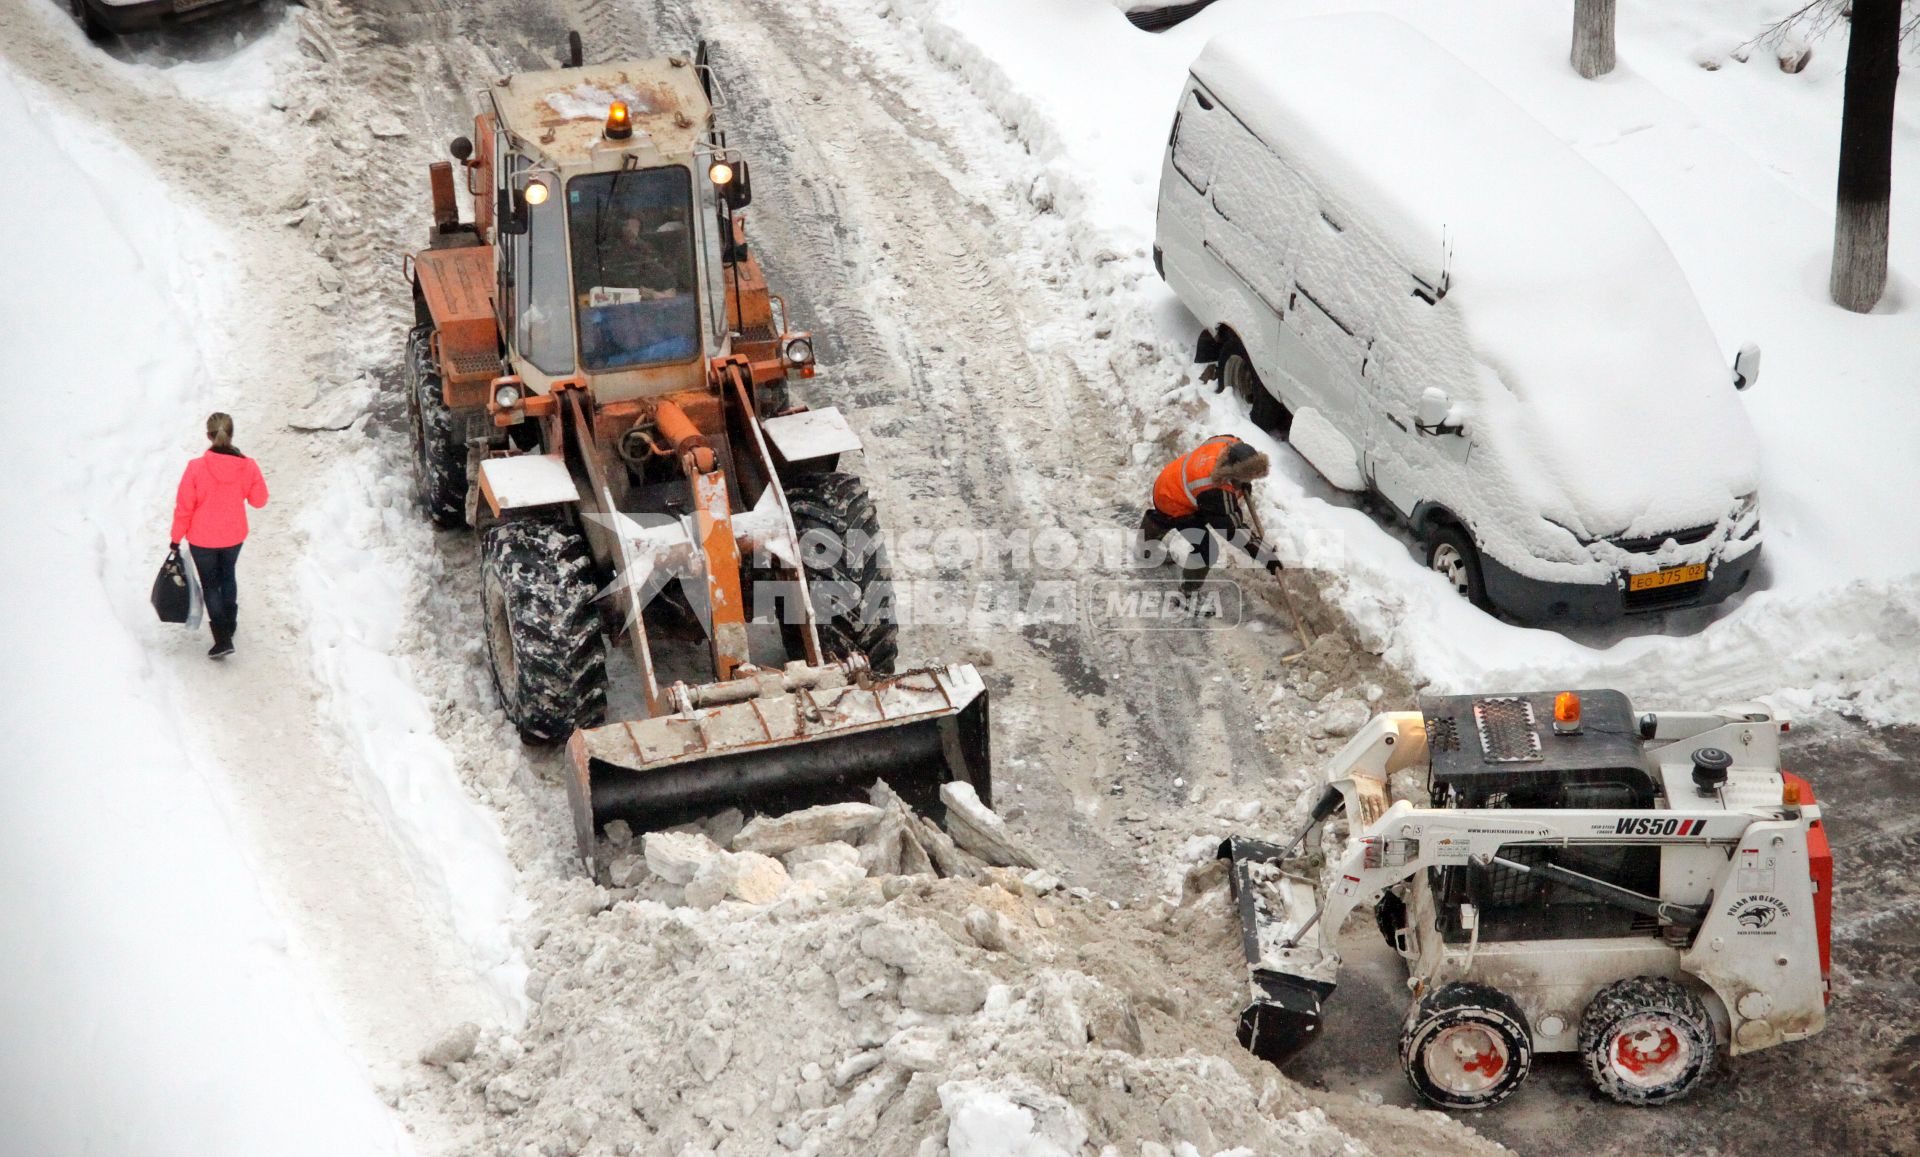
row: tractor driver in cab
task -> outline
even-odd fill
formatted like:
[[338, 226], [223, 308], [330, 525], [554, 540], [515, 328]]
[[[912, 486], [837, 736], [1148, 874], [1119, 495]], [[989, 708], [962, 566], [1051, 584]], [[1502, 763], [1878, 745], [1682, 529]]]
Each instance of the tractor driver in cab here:
[[1268, 476], [1270, 466], [1268, 457], [1232, 435], [1217, 435], [1163, 467], [1156, 479], [1150, 504], [1140, 520], [1140, 550], [1162, 543], [1169, 533], [1178, 532], [1192, 549], [1184, 562], [1183, 592], [1193, 593], [1209, 574], [1216, 556], [1215, 533], [1229, 537], [1247, 528], [1241, 523], [1240, 506], [1249, 499], [1251, 482]]
[[575, 178], [569, 183], [569, 220], [584, 369], [606, 371], [684, 361], [700, 352], [691, 193], [687, 170], [676, 165], [657, 169], [618, 172]]

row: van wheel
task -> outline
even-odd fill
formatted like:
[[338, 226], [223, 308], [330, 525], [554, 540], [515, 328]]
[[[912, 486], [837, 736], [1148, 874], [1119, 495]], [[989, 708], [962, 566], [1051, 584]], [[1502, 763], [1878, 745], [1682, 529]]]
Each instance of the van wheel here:
[[1482, 610], [1489, 610], [1478, 553], [1466, 531], [1454, 524], [1447, 523], [1433, 526], [1426, 532], [1424, 539], [1428, 567], [1446, 578], [1460, 595]]
[[1244, 353], [1236, 349], [1225, 354], [1220, 364], [1221, 382], [1237, 395], [1247, 399], [1250, 409], [1250, 416], [1256, 425], [1278, 438], [1285, 439], [1290, 429], [1292, 414], [1267, 389]]

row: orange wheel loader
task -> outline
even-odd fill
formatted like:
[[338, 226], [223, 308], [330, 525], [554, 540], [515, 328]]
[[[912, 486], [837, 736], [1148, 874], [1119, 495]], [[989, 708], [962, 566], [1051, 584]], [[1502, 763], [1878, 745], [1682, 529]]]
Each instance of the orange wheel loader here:
[[[417, 308], [405, 363], [421, 499], [440, 527], [470, 526], [482, 537], [482, 610], [487, 651], [502, 707], [528, 743], [569, 745], [569, 789], [580, 855], [594, 871], [600, 830], [616, 818], [648, 831], [729, 806], [764, 811], [857, 797], [883, 778], [912, 804], [937, 814], [939, 784], [962, 779], [991, 801], [986, 688], [968, 664], [897, 672], [892, 585], [874, 507], [863, 481], [840, 466], [862, 444], [838, 410], [797, 405], [788, 386], [815, 373], [812, 336], [793, 330], [745, 240], [750, 170], [715, 119], [717, 86], [705, 53], [585, 67], [572, 66], [504, 77], [483, 93], [472, 136], [452, 141], [453, 161], [430, 166], [433, 218], [429, 245], [405, 261]], [[471, 220], [461, 215], [460, 183], [472, 200]], [[608, 648], [624, 638], [632, 662]]]

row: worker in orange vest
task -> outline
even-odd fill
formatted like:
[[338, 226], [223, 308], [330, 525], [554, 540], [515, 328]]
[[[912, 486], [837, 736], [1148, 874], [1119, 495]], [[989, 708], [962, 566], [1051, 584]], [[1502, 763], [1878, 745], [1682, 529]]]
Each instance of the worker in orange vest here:
[[1270, 468], [1268, 457], [1232, 435], [1218, 435], [1168, 464], [1158, 475], [1153, 489], [1152, 504], [1143, 514], [1139, 528], [1143, 547], [1161, 541], [1170, 533], [1178, 531], [1193, 549], [1186, 560], [1183, 589], [1192, 592], [1206, 579], [1216, 556], [1214, 532], [1230, 536], [1241, 528], [1235, 511], [1236, 499], [1247, 497], [1251, 482], [1266, 477]]

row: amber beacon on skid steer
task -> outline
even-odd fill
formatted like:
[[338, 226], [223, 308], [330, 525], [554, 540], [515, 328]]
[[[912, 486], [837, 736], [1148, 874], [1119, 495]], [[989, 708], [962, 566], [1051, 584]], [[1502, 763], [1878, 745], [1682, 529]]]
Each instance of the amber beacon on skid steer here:
[[[986, 689], [971, 665], [893, 672], [896, 648], [889, 576], [867, 487], [838, 463], [861, 444], [836, 408], [809, 410], [789, 398], [789, 380], [814, 374], [811, 336], [791, 330], [744, 239], [749, 173], [714, 118], [723, 94], [701, 50], [692, 55], [581, 68], [576, 37], [571, 67], [509, 76], [484, 91], [473, 137], [452, 142], [475, 215], [462, 221], [451, 163], [431, 166], [434, 224], [430, 246], [407, 261], [417, 309], [406, 357], [421, 489], [432, 518], [445, 528], [471, 524], [482, 536], [485, 643], [504, 710], [529, 743], [568, 743], [573, 765], [569, 786], [579, 852], [593, 869], [599, 831], [616, 818], [643, 832], [731, 805], [762, 811], [857, 797], [883, 777], [910, 803], [937, 814], [940, 783], [965, 779], [990, 802]], [[608, 640], [630, 643], [632, 677], [609, 681]], [[623, 716], [608, 724], [610, 687]]]
[[[1778, 736], [1788, 726], [1759, 705], [1637, 715], [1618, 691], [1424, 697], [1418, 710], [1376, 716], [1335, 758], [1305, 828], [1287, 847], [1234, 836], [1222, 845], [1244, 934], [1254, 998], [1241, 1017], [1239, 1039], [1256, 1054], [1280, 1064], [1318, 1034], [1322, 1002], [1334, 990], [1339, 930], [1354, 907], [1372, 902], [1380, 932], [1405, 963], [1412, 997], [1399, 1046], [1406, 1075], [1424, 1100], [1451, 1109], [1496, 1105], [1521, 1087], [1536, 1052], [1579, 1052], [1598, 1090], [1623, 1103], [1655, 1106], [1686, 1095], [1704, 1078], [1718, 1049], [1736, 1055], [1811, 1036], [1824, 1027], [1829, 994], [1832, 861], [1818, 806], [1806, 781], [1779, 768]], [[1348, 829], [1321, 860], [1310, 834], [1340, 812]]]

